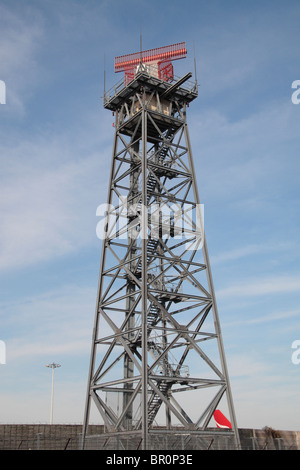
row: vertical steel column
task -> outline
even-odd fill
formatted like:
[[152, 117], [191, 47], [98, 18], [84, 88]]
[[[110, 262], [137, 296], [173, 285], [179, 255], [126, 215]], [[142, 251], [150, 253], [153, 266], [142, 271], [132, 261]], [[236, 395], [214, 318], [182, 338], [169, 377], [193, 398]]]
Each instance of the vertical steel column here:
[[[134, 169], [134, 165], [133, 161], [136, 155], [139, 151], [139, 141], [132, 146], [130, 153], [132, 171], [130, 175], [129, 203], [127, 203], [127, 211], [130, 211], [130, 206], [136, 206], [138, 201], [138, 171]], [[126, 302], [126, 309], [127, 325], [125, 329], [129, 330], [128, 336], [127, 338], [130, 343], [133, 340], [134, 334], [131, 330], [135, 327], [135, 315], [132, 309], [135, 302], [134, 292], [135, 294], [135, 283], [128, 279], [127, 288], [127, 294], [132, 294], [127, 297]], [[123, 393], [123, 410], [127, 409], [125, 421], [126, 421], [125, 429], [130, 430], [133, 428], [133, 407], [131, 401], [133, 391], [133, 382], [123, 384], [127, 391]], [[130, 248], [128, 257], [130, 270], [134, 270], [135, 261], [132, 261], [136, 255], [137, 247], [137, 237], [134, 229], [131, 233], [130, 229], [128, 232], [128, 245]], [[134, 364], [130, 356], [125, 352], [124, 363], [124, 379], [131, 379], [134, 375]]]
[[147, 252], [148, 226], [147, 189], [147, 113], [145, 107], [145, 92], [143, 96], [142, 123], [142, 222], [141, 226], [142, 246], [142, 408], [142, 429], [143, 449], [148, 450], [148, 359], [147, 336]]

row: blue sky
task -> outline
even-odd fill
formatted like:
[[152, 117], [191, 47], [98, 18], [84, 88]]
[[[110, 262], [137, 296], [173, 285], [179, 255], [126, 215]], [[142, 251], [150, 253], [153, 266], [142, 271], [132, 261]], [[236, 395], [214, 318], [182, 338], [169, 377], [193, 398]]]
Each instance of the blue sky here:
[[96, 236], [96, 208], [106, 200], [113, 136], [112, 115], [102, 107], [104, 56], [108, 87], [122, 78], [113, 71], [114, 57], [139, 50], [141, 28], [144, 50], [186, 40], [188, 57], [174, 63], [177, 76], [193, 70], [195, 49], [200, 96], [189, 107], [188, 121], [201, 201], [205, 208], [205, 226], [238, 425], [244, 427], [300, 430], [300, 366], [292, 362], [292, 342], [300, 338], [300, 319], [299, 190], [300, 106], [292, 103], [292, 81], [300, 79], [299, 18], [299, 1], [201, 1], [174, 1], [30, 0], [0, 0], [0, 79], [6, 83], [6, 105], [0, 105], [0, 337], [6, 344], [6, 365], [0, 365], [0, 423], [49, 423], [51, 374], [44, 364], [55, 361], [63, 366], [55, 372], [54, 423], [82, 423], [99, 267], [101, 242]]

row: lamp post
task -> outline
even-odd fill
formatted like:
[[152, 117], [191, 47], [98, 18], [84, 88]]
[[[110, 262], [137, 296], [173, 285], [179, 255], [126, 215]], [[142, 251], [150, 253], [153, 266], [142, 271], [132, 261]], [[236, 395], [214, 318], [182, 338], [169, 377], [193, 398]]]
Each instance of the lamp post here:
[[56, 363], [52, 363], [45, 366], [52, 369], [52, 379], [51, 396], [51, 402], [50, 419], [50, 424], [52, 424], [53, 420], [53, 404], [54, 386], [54, 369], [60, 367], [61, 367], [61, 365]]

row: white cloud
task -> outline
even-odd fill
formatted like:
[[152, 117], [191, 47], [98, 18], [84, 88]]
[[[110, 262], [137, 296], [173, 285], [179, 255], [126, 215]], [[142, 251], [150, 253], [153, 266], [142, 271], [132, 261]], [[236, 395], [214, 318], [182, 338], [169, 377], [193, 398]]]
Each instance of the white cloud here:
[[292, 310], [284, 310], [278, 313], [272, 313], [258, 317], [246, 320], [245, 319], [245, 323], [250, 324], [258, 324], [267, 322], [271, 322], [273, 323], [278, 320], [287, 320], [294, 317], [299, 318], [300, 316], [300, 309], [294, 309]]
[[100, 170], [107, 167], [107, 159], [103, 157], [109, 151], [98, 143], [99, 135], [96, 130], [101, 116], [89, 116], [85, 122], [87, 127], [81, 127], [75, 138], [70, 136], [70, 131], [60, 134], [45, 131], [44, 134], [30, 136], [25, 140], [13, 135], [0, 148], [1, 154], [0, 222], [1, 237], [0, 242], [0, 271], [9, 268], [22, 267], [55, 258], [68, 254], [96, 240], [96, 207], [106, 201], [107, 192], [106, 179], [108, 175]]
[[297, 184], [298, 178], [295, 141], [298, 135], [299, 118], [287, 95], [286, 101], [279, 99], [267, 104], [262, 104], [260, 110], [246, 116], [238, 117], [233, 120], [221, 112], [214, 109], [206, 109], [201, 114], [192, 112], [190, 118], [191, 143], [193, 151], [198, 182], [201, 186], [198, 191], [203, 202], [219, 199], [224, 203], [230, 200], [237, 204], [246, 199], [258, 202], [264, 197], [270, 198], [279, 197], [287, 181], [291, 184]]
[[[27, 390], [22, 378], [20, 379], [18, 385], [8, 393], [0, 391], [0, 402], [6, 405], [2, 407], [0, 422], [6, 424], [49, 424], [50, 412], [51, 386], [51, 374], [50, 370], [43, 372], [42, 364], [38, 375], [36, 373], [36, 380], [30, 381], [31, 387]], [[86, 382], [76, 379], [76, 385], [70, 379], [68, 370], [62, 366], [59, 370], [57, 369], [55, 375], [53, 411], [53, 424], [82, 424], [84, 413]], [[20, 400], [19, 390], [20, 384], [22, 387], [22, 396]], [[38, 437], [37, 435], [35, 444], [37, 447], [38, 441]]]
[[23, 17], [2, 5], [0, 5], [0, 35], [1, 47], [0, 52], [1, 74], [1, 79], [5, 79], [7, 90], [7, 104], [5, 109], [6, 113], [13, 111], [23, 115], [25, 111], [24, 100], [33, 93], [33, 89], [36, 82], [38, 71], [38, 65], [36, 55], [40, 41], [43, 36], [43, 30], [39, 15], [34, 11], [29, 9]]
[[[93, 162], [91, 158], [91, 168], [81, 168], [79, 164], [62, 165], [56, 169], [40, 170], [30, 167], [2, 183], [0, 208], [1, 216], [1, 240], [0, 265], [2, 269], [44, 261], [52, 257], [56, 257], [69, 252], [85, 244], [90, 238], [87, 227], [87, 219], [83, 211], [82, 203], [77, 195], [77, 191], [82, 191], [85, 178], [90, 179], [93, 171]], [[93, 208], [88, 207], [89, 213]]]
[[276, 243], [268, 242], [270, 243], [262, 244], [257, 243], [255, 244], [251, 244], [228, 250], [216, 255], [212, 255], [210, 258], [212, 265], [217, 265], [223, 263], [229, 262], [230, 261], [239, 260], [246, 257], [258, 254], [266, 254], [271, 252], [275, 252], [279, 250], [286, 249], [290, 249], [291, 245], [286, 243]]
[[269, 368], [267, 364], [263, 363], [260, 358], [252, 357], [244, 351], [242, 351], [237, 355], [232, 355], [228, 358], [228, 362], [230, 371], [230, 376], [235, 379], [238, 377], [246, 378], [250, 378], [255, 376], [259, 374], [263, 374], [267, 372]]
[[217, 296], [221, 298], [228, 297], [249, 297], [266, 295], [273, 294], [280, 294], [294, 292], [299, 292], [300, 288], [300, 276], [294, 276], [290, 275], [288, 276], [275, 276], [267, 278], [255, 279], [247, 280], [241, 283], [236, 283], [226, 288], [218, 290]]
[[73, 285], [75, 286], [67, 286], [33, 297], [27, 297], [0, 304], [0, 314], [2, 318], [2, 331], [10, 331], [9, 337], [4, 339], [7, 347], [7, 366], [15, 365], [29, 358], [35, 359], [43, 357], [48, 354], [49, 357], [76, 356], [86, 354], [90, 347], [94, 309], [96, 298], [96, 291], [91, 288]]
[[[274, 326], [276, 321], [284, 320], [288, 320], [293, 318], [300, 319], [300, 309], [293, 309], [289, 310], [285, 309], [280, 310], [282, 311], [276, 312], [271, 312], [264, 315], [264, 313], [258, 317], [253, 316], [246, 318], [244, 316], [238, 320], [230, 322], [225, 322], [222, 324], [228, 328], [238, 325], [254, 325], [264, 323], [272, 323]], [[292, 323], [287, 323], [284, 327], [284, 331], [294, 331], [296, 326]], [[283, 332], [282, 322], [280, 323], [281, 332]]]

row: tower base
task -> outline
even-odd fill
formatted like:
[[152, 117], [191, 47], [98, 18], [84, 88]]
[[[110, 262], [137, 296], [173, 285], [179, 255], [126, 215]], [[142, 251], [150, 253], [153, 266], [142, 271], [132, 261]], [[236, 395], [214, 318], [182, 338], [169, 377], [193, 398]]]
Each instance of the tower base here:
[[[238, 450], [239, 446], [236, 442], [235, 433], [231, 430], [213, 430], [187, 432], [186, 429], [179, 428], [170, 430], [168, 429], [160, 428], [149, 430], [148, 439], [148, 450], [151, 451], [205, 450]], [[110, 433], [106, 433], [95, 435], [87, 435], [84, 444], [84, 450], [114, 450], [118, 451], [137, 450], [143, 450], [143, 436], [141, 431], [134, 432], [128, 431], [129, 432]]]

